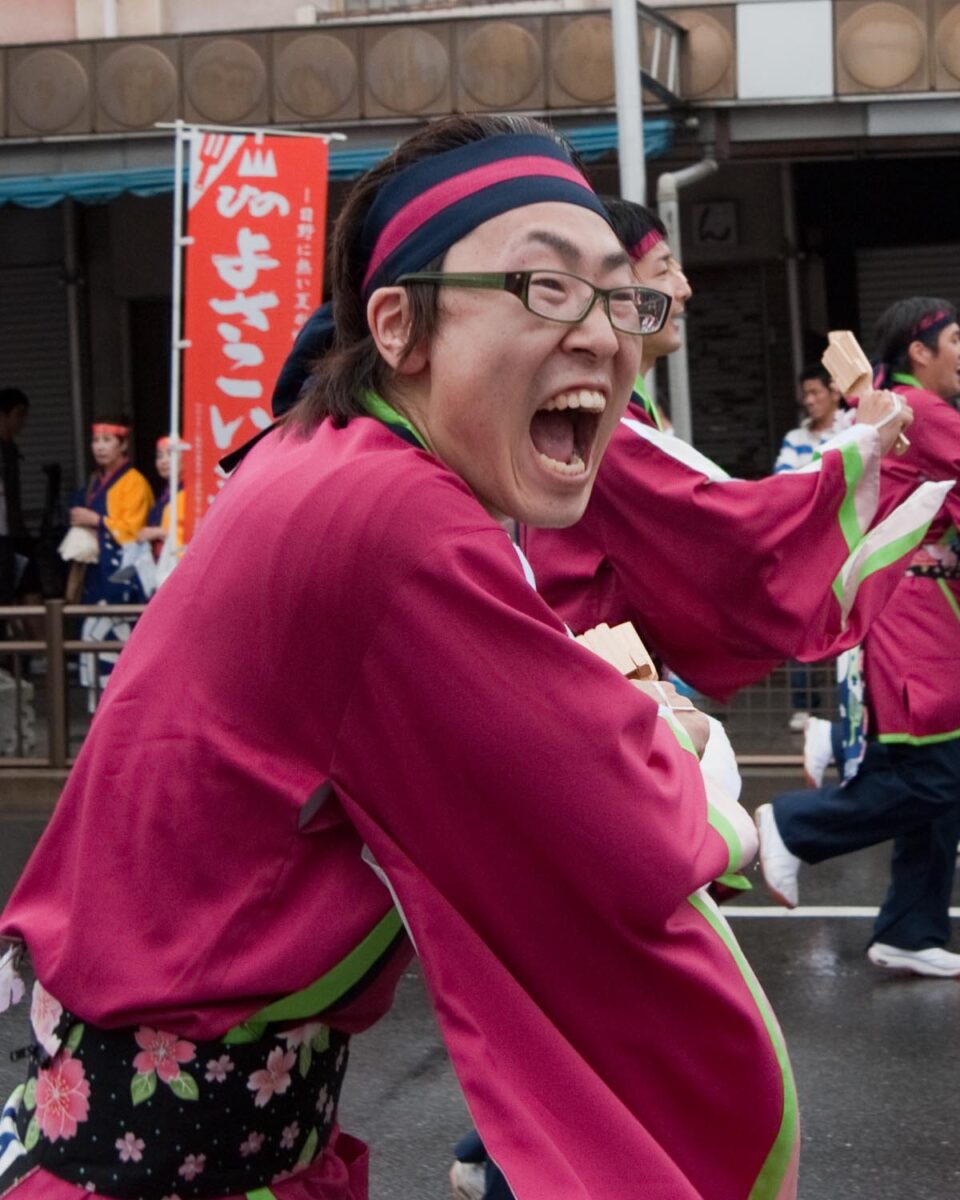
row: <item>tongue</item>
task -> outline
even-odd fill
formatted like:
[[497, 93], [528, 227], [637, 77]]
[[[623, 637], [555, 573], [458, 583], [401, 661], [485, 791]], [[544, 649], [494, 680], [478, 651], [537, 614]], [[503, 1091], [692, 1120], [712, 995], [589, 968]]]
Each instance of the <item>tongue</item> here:
[[555, 460], [564, 463], [569, 463], [575, 451], [575, 442], [573, 422], [570, 417], [561, 411], [548, 411], [542, 410], [535, 413], [531, 423], [531, 438], [538, 451]]

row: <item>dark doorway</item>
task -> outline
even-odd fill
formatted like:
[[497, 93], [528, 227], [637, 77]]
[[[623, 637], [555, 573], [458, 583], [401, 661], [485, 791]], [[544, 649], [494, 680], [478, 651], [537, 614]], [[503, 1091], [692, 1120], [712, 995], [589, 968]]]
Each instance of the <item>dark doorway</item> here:
[[169, 299], [135, 299], [128, 302], [131, 395], [136, 443], [134, 452], [135, 464], [156, 488], [157, 482], [154, 466], [155, 440], [169, 432], [171, 305]]

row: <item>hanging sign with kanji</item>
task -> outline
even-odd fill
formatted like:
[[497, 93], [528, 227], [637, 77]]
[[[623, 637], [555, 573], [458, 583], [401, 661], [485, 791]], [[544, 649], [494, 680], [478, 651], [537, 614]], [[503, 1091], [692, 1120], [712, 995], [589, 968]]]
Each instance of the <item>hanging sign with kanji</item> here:
[[187, 135], [190, 152], [183, 327], [183, 437], [190, 448], [181, 459], [186, 498], [184, 540], [188, 539], [226, 480], [218, 461], [271, 423], [270, 402], [275, 381], [298, 331], [321, 301], [328, 158], [327, 142], [319, 137], [276, 136], [260, 133], [223, 133], [192, 128]]

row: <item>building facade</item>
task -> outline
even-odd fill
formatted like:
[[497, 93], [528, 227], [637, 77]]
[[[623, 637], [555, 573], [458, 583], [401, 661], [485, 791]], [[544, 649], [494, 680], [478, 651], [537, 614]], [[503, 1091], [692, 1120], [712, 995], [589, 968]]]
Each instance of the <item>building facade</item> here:
[[[46, 0], [40, 5], [0, 0], [0, 385], [22, 386], [34, 403], [24, 440], [26, 501], [36, 512], [42, 497], [41, 463], [60, 460], [69, 483], [85, 472], [85, 422], [94, 413], [122, 407], [134, 411], [138, 432], [137, 457], [145, 466], [166, 418], [169, 363], [173, 169], [171, 121], [341, 131], [349, 140], [333, 147], [330, 212], [335, 213], [350, 179], [424, 119], [455, 110], [520, 111], [543, 115], [568, 133], [585, 156], [599, 191], [619, 190], [613, 50], [609, 7], [582, 0], [396, 6], [388, 0], [333, 0], [312, 6], [277, 0]], [[872, 321], [890, 299], [917, 291], [957, 299], [960, 251], [953, 198], [960, 173], [960, 4], [941, 0], [751, 0], [696, 4], [638, 6], [650, 200], [662, 175], [708, 157], [718, 169], [681, 193], [681, 250], [696, 292], [687, 322], [694, 442], [738, 475], [765, 474], [781, 435], [796, 419], [794, 376], [804, 362], [818, 356], [828, 328], [854, 328], [868, 344]]]

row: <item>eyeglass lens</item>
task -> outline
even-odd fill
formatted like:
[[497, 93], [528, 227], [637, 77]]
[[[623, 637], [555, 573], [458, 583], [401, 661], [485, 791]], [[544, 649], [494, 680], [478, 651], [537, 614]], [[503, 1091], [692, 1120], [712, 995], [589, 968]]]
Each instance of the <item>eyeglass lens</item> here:
[[[575, 322], [583, 318], [593, 301], [595, 293], [593, 286], [577, 276], [547, 272], [534, 272], [530, 275], [527, 293], [527, 307], [535, 314], [552, 320]], [[659, 297], [644, 294], [642, 290], [631, 287], [613, 290], [609, 294], [609, 317], [614, 327], [624, 332], [641, 333], [651, 332], [659, 327], [663, 316], [663, 304]]]

